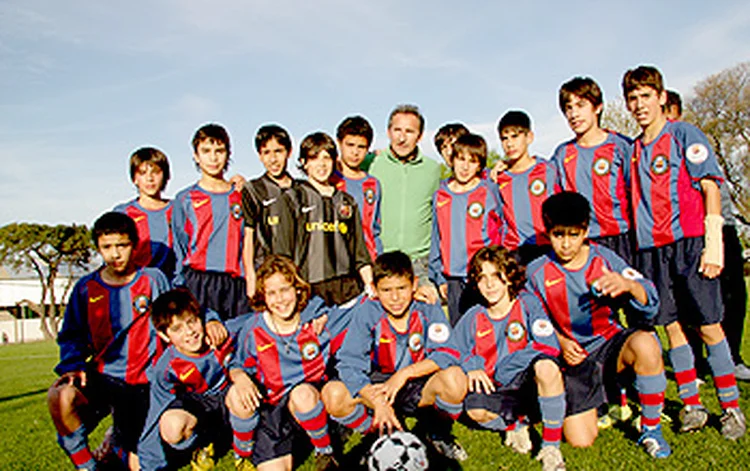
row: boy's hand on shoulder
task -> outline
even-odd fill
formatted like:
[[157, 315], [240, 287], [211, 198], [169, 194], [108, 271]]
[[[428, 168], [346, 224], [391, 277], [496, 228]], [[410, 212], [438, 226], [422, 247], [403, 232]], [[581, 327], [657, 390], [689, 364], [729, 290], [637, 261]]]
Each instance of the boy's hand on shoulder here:
[[448, 287], [447, 283], [446, 283], [439, 285], [439, 292], [442, 299], [447, 299], [448, 295]]
[[243, 187], [246, 182], [246, 180], [243, 176], [239, 174], [234, 175], [228, 179], [228, 182], [234, 186], [234, 190], [237, 191], [241, 191]]
[[561, 348], [563, 357], [567, 364], [571, 366], [575, 366], [583, 362], [587, 356], [587, 354], [583, 348], [575, 340], [568, 338], [563, 335], [558, 334], [558, 338]]
[[475, 370], [467, 372], [467, 376], [469, 381], [469, 392], [490, 394], [496, 390], [494, 383], [489, 377], [484, 370]]
[[431, 284], [427, 286], [421, 286], [415, 291], [414, 296], [415, 300], [424, 302], [428, 304], [436, 304], [439, 299], [439, 295], [437, 289]]
[[222, 323], [218, 321], [213, 320], [206, 323], [205, 329], [207, 338], [207, 343], [213, 347], [217, 347], [221, 345], [228, 337], [228, 333], [225, 327]]
[[328, 320], [328, 314], [324, 314], [319, 317], [312, 320], [310, 323], [316, 335], [320, 335], [325, 327]]
[[507, 165], [506, 162], [501, 159], [497, 161], [493, 167], [490, 172], [490, 178], [492, 181], [496, 181], [496, 180], [500, 173], [501, 173], [507, 169]]
[[78, 388], [82, 388], [86, 386], [87, 380], [87, 376], [84, 370], [78, 371], [71, 371], [63, 374], [54, 382], [53, 387], [58, 388], [63, 386], [68, 385], [74, 386]]

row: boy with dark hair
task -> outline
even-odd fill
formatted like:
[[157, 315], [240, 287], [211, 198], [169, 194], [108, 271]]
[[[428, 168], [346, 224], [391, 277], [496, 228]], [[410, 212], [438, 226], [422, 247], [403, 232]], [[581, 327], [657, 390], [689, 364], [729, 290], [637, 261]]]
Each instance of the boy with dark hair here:
[[433, 209], [429, 272], [430, 278], [439, 289], [441, 296], [447, 300], [450, 323], [454, 327], [461, 315], [475, 303], [466, 288], [469, 260], [480, 248], [500, 243], [502, 226], [500, 197], [496, 184], [481, 177], [487, 162], [487, 144], [481, 136], [474, 134], [464, 134], [455, 141], [449, 162], [454, 176], [443, 182], [433, 197]]
[[337, 128], [337, 138], [340, 154], [337, 164], [338, 169], [334, 173], [331, 180], [332, 184], [340, 191], [350, 194], [355, 200], [360, 210], [365, 244], [373, 261], [383, 250], [382, 243], [380, 239], [380, 205], [382, 194], [380, 181], [359, 168], [367, 154], [373, 139], [373, 129], [367, 120], [360, 116], [353, 116], [345, 119]]
[[548, 250], [549, 241], [545, 234], [541, 214], [541, 205], [548, 196], [558, 191], [556, 184], [557, 179], [554, 164], [529, 154], [529, 147], [535, 138], [531, 126], [531, 119], [524, 111], [511, 110], [500, 118], [497, 129], [505, 155], [506, 168], [496, 178], [502, 200], [503, 216], [506, 226], [502, 245], [510, 250], [517, 250], [522, 264], [526, 264]]
[[453, 152], [453, 145], [458, 138], [470, 132], [464, 124], [460, 123], [448, 123], [439, 128], [434, 137], [434, 143], [437, 150], [444, 160], [446, 166], [451, 167]]
[[666, 102], [666, 94], [661, 73], [654, 67], [640, 66], [625, 73], [622, 84], [627, 107], [643, 130], [636, 140], [633, 157], [630, 162], [632, 179], [631, 194], [638, 248], [636, 261], [640, 269], [655, 280], [662, 303], [655, 324], [665, 326], [670, 346], [669, 357], [674, 369], [680, 397], [684, 405], [680, 414], [681, 432], [703, 428], [708, 418], [707, 410], [702, 406], [696, 381], [695, 361], [682, 327], [697, 327], [707, 349], [707, 357], [722, 408], [722, 436], [735, 440], [745, 434], [745, 418], [738, 404], [739, 393], [734, 374], [734, 366], [721, 324], [723, 307], [718, 277], [723, 267], [723, 253], [721, 203], [719, 185], [724, 179], [710, 144], [702, 132], [690, 124], [666, 119], [663, 108]]
[[648, 454], [656, 458], [667, 458], [672, 451], [663, 437], [660, 424], [666, 381], [659, 342], [652, 332], [623, 328], [618, 321], [618, 310], [634, 311], [647, 318], [652, 318], [657, 314], [659, 302], [655, 286], [608, 248], [586, 241], [591, 213], [588, 201], [579, 193], [563, 192], [547, 198], [542, 207], [543, 220], [553, 251], [537, 259], [527, 267], [529, 289], [540, 299], [556, 330], [562, 353], [567, 409], [562, 431], [568, 442], [575, 447], [591, 447], [597, 435], [597, 408], [606, 402], [606, 392], [619, 393], [618, 375], [626, 370], [635, 374], [635, 384], [642, 410], [640, 443]]
[[213, 465], [213, 443], [224, 439], [228, 444], [231, 430], [224, 400], [230, 383], [225, 364], [233, 350], [232, 340], [225, 339], [213, 349], [206, 333], [206, 322], [218, 322], [218, 315], [210, 310], [207, 314], [189, 290], [181, 286], [162, 294], [154, 301], [151, 312], [151, 321], [159, 337], [169, 345], [150, 373], [150, 400], [148, 416], [138, 446], [138, 452], [141, 470], [146, 471], [161, 469], [168, 467], [166, 447], [181, 451], [195, 450], [193, 457], [193, 469], [210, 469]]
[[243, 258], [248, 299], [253, 296], [255, 289], [255, 270], [267, 256], [277, 252], [279, 233], [279, 217], [282, 205], [281, 194], [293, 185], [293, 180], [287, 169], [287, 163], [292, 151], [291, 138], [286, 130], [276, 124], [268, 124], [259, 128], [255, 137], [255, 147], [265, 171], [263, 175], [245, 183], [242, 189], [242, 210], [245, 226], [245, 240]]
[[580, 193], [590, 201], [593, 209], [588, 239], [612, 250], [629, 263], [632, 263], [632, 238], [629, 233], [631, 220], [626, 183], [629, 169], [628, 160], [633, 148], [629, 139], [617, 133], [602, 129], [600, 125], [603, 102], [602, 91], [594, 80], [588, 77], [575, 77], [562, 85], [559, 92], [559, 106], [576, 138], [560, 144], [556, 149], [551, 160], [555, 165], [562, 190]]
[[159, 268], [169, 278], [174, 277], [175, 263], [175, 254], [173, 250], [173, 239], [171, 227], [172, 211], [172, 202], [161, 196], [170, 178], [170, 166], [166, 155], [158, 149], [151, 147], [144, 147], [136, 150], [130, 157], [129, 166], [130, 177], [138, 191], [138, 198], [115, 206], [114, 211], [126, 214], [132, 218], [136, 224], [139, 235], [139, 240], [134, 253], [134, 263], [139, 266], [147, 266]]
[[175, 197], [172, 226], [174, 234], [177, 265], [176, 285], [184, 285], [196, 296], [202, 307], [218, 312], [223, 320], [236, 317], [249, 311], [243, 267], [243, 239], [245, 235], [242, 220], [241, 196], [223, 176], [229, 164], [230, 142], [228, 132], [219, 124], [207, 124], [198, 129], [193, 138], [194, 161], [202, 174], [198, 182], [180, 191]]
[[556, 471], [564, 468], [564, 461], [559, 449], [565, 408], [565, 392], [557, 358], [560, 352], [560, 347], [552, 326], [537, 298], [523, 289], [526, 280], [524, 267], [503, 247], [492, 246], [480, 249], [471, 260], [469, 274], [471, 282], [478, 290], [482, 298], [482, 304], [475, 306], [461, 318], [454, 331], [462, 358], [462, 367], [468, 376], [469, 392], [464, 402], [467, 415], [485, 429], [506, 431], [506, 443], [519, 453], [528, 453], [531, 447], [526, 420], [521, 418], [540, 410], [543, 424], [542, 445], [537, 459], [542, 462], [544, 471]]
[[[346, 337], [337, 355], [338, 362], [336, 366], [341, 381], [330, 381], [322, 390], [323, 400], [330, 415], [345, 426], [364, 433], [372, 429], [389, 433], [394, 429], [402, 430], [402, 414], [422, 416], [417, 426], [429, 431], [427, 438], [439, 452], [453, 459], [464, 460], [468, 455], [450, 434], [451, 424], [461, 413], [463, 399], [466, 393], [466, 377], [457, 365], [459, 356], [452, 338], [450, 326], [445, 323], [445, 316], [439, 306], [415, 301], [413, 297], [417, 286], [410, 258], [401, 251], [383, 253], [376, 259], [373, 272], [377, 300], [370, 299], [354, 308]], [[431, 414], [431, 423], [425, 423], [426, 414]], [[441, 416], [435, 417], [431, 413], [438, 412]]]
[[290, 257], [299, 268], [303, 278], [310, 283], [314, 294], [323, 298], [328, 305], [343, 304], [360, 294], [365, 287], [372, 292], [372, 274], [371, 259], [364, 242], [360, 213], [354, 198], [347, 193], [338, 190], [331, 182], [334, 163], [338, 155], [334, 140], [325, 133], [317, 132], [304, 137], [300, 145], [299, 166], [308, 177], [307, 181], [301, 181], [282, 195], [284, 206], [281, 211], [278, 253]]
[[78, 470], [95, 470], [98, 460], [110, 457], [93, 457], [86, 437], [108, 413], [113, 415], [113, 432], [109, 446], [124, 465], [137, 463], [135, 456], [137, 442], [145, 421], [148, 407], [148, 381], [146, 373], [159, 351], [156, 334], [149, 321], [150, 301], [169, 289], [169, 283], [165, 275], [156, 268], [139, 268], [135, 265], [133, 252], [138, 240], [137, 228], [132, 219], [123, 213], [109, 212], [96, 219], [92, 231], [92, 237], [104, 262], [103, 266], [80, 279], [72, 290], [57, 341], [60, 348], [60, 363], [54, 368], [59, 377], [49, 389], [47, 399], [50, 414], [58, 434], [58, 442]]
[[680, 95], [676, 91], [672, 90], [667, 90], [667, 98], [664, 110], [665, 115], [667, 119], [674, 120], [680, 120], [682, 113], [682, 101]]

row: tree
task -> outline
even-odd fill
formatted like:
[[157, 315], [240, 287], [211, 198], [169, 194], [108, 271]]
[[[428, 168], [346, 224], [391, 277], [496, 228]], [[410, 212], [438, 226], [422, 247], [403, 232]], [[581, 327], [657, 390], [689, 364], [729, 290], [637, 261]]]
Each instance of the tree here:
[[750, 62], [744, 62], [710, 76], [696, 84], [693, 90], [694, 94], [687, 102], [685, 108], [685, 120], [691, 122], [700, 128], [711, 140], [720, 163], [730, 184], [730, 193], [733, 201], [740, 214], [739, 218], [745, 225], [750, 225], [750, 164], [748, 160], [750, 148]]
[[25, 300], [23, 302], [40, 315], [43, 335], [48, 338], [56, 337], [59, 327], [61, 309], [58, 300], [63, 298], [72, 285], [72, 276], [61, 297], [55, 291], [55, 281], [61, 269], [66, 269], [71, 276], [75, 268], [86, 268], [94, 252], [87, 226], [67, 225], [50, 226], [30, 223], [13, 223], [0, 228], [0, 263], [16, 269], [25, 268], [31, 269], [35, 272], [43, 290], [38, 304]]
[[601, 121], [601, 127], [607, 129], [618, 132], [631, 138], [635, 138], [641, 131], [638, 124], [627, 109], [624, 103], [621, 99], [616, 99], [610, 102], [604, 104]]

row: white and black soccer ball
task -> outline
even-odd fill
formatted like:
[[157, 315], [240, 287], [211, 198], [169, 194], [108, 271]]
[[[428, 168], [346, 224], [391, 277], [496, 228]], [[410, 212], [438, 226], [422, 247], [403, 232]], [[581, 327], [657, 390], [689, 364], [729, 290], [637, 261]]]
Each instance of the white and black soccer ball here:
[[427, 470], [429, 466], [426, 449], [425, 445], [414, 435], [408, 432], [396, 431], [388, 435], [384, 435], [379, 438], [371, 446], [367, 462], [370, 471], [420, 471]]

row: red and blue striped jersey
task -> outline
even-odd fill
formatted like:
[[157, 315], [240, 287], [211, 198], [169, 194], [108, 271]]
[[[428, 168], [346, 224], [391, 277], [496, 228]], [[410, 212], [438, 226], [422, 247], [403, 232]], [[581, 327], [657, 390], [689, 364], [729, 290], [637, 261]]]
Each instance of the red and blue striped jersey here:
[[465, 372], [482, 370], [499, 385], [510, 385], [519, 374], [524, 372], [532, 365], [533, 361], [543, 355], [557, 357], [560, 352], [560, 346], [551, 323], [539, 301], [535, 296], [524, 290], [518, 296], [511, 306], [510, 311], [506, 316], [498, 320], [491, 318], [485, 307], [478, 305], [474, 306], [462, 317], [454, 328], [454, 334], [461, 356], [461, 365]]
[[164, 208], [157, 210], [149, 210], [140, 205], [137, 199], [117, 205], [113, 211], [124, 213], [133, 219], [138, 229], [139, 240], [135, 250], [134, 258], [137, 266], [148, 266], [158, 268], [170, 279], [174, 276], [175, 266], [175, 254], [173, 248], [173, 235], [171, 224], [173, 207], [171, 200]]
[[594, 238], [612, 236], [626, 233], [630, 228], [631, 219], [627, 184], [629, 180], [629, 159], [632, 152], [632, 142], [626, 137], [614, 132], [609, 132], [605, 141], [597, 146], [584, 147], [571, 140], [557, 147], [551, 161], [555, 164], [561, 190], [580, 193], [588, 199], [592, 207], [591, 221], [589, 227], [589, 237]]
[[[611, 250], [594, 243], [589, 243], [589, 256], [584, 266], [577, 270], [569, 270], [561, 266], [551, 253], [538, 258], [527, 266], [527, 288], [540, 299], [557, 331], [569, 338], [576, 340], [589, 355], [623, 328], [618, 321], [617, 309], [635, 310], [642, 316], [649, 318], [656, 316], [659, 306], [658, 294], [653, 283], [645, 278]], [[638, 283], [646, 290], [648, 301], [644, 306], [630, 296], [622, 296], [613, 299], [607, 296], [598, 296], [591, 285], [605, 273], [605, 269], [619, 274]]]
[[638, 249], [643, 249], [663, 246], [685, 238], [703, 236], [705, 211], [700, 180], [706, 178], [723, 181], [723, 175], [711, 146], [704, 134], [694, 126], [685, 122], [668, 121], [655, 139], [646, 146], [640, 138], [636, 140], [630, 164], [631, 184], [631, 205], [633, 209]]
[[204, 190], [196, 183], [180, 191], [175, 197], [172, 223], [177, 259], [177, 270], [176, 283], [182, 283], [181, 271], [186, 267], [205, 272], [210, 271], [227, 273], [235, 277], [243, 276], [242, 249], [244, 233], [241, 192], [232, 190], [222, 193], [215, 193]]
[[537, 162], [531, 167], [525, 171], [517, 174], [506, 170], [498, 175], [497, 180], [502, 202], [503, 219], [506, 225], [505, 233], [502, 245], [510, 250], [514, 250], [523, 245], [547, 245], [549, 241], [545, 234], [541, 211], [542, 204], [547, 197], [558, 192], [556, 172], [553, 164], [539, 157], [535, 157]]
[[336, 366], [340, 377], [352, 395], [357, 394], [362, 388], [370, 383], [370, 373], [375, 371], [387, 374], [396, 372], [412, 364], [425, 360], [432, 360], [442, 369], [458, 364], [460, 356], [452, 336], [451, 328], [440, 306], [413, 301], [407, 312], [408, 319], [406, 332], [399, 332], [392, 326], [387, 313], [379, 301], [370, 299], [359, 305], [352, 311], [352, 319], [345, 339], [337, 355], [338, 362]]
[[360, 212], [363, 229], [363, 233], [365, 244], [370, 255], [373, 260], [384, 251], [380, 240], [381, 224], [380, 205], [382, 193], [379, 180], [373, 176], [368, 174], [363, 179], [354, 179], [343, 176], [340, 172], [336, 171], [332, 177], [332, 184], [340, 191], [350, 194], [356, 202]]
[[142, 471], [148, 471], [166, 468], [167, 462], [162, 445], [159, 427], [160, 417], [170, 404], [182, 394], [191, 393], [202, 395], [218, 395], [228, 388], [230, 382], [226, 366], [233, 349], [233, 339], [228, 339], [220, 347], [195, 356], [181, 353], [172, 345], [168, 346], [150, 373], [150, 394], [149, 411], [141, 437], [138, 444], [138, 457]]
[[[230, 368], [242, 369], [264, 386], [267, 400], [272, 404], [276, 404], [297, 385], [304, 382], [314, 383], [324, 380], [327, 366], [331, 355], [341, 343], [352, 315], [351, 304], [337, 308], [327, 308], [321, 298], [314, 297], [300, 315], [301, 319], [300, 327], [294, 333], [287, 335], [276, 334], [266, 320], [267, 312], [249, 316], [239, 333], [236, 354], [230, 364]], [[313, 319], [325, 314], [329, 315], [326, 325], [320, 335], [316, 334], [311, 323], [304, 321]]]
[[502, 222], [500, 197], [497, 186], [494, 182], [482, 179], [475, 188], [464, 193], [453, 192], [448, 186], [448, 182], [443, 182], [433, 196], [433, 217], [430, 254], [429, 259], [429, 278], [439, 285], [446, 283], [446, 276], [457, 277], [467, 277], [468, 265], [472, 257], [480, 248], [501, 243]]
[[146, 374], [161, 350], [161, 344], [149, 319], [150, 308], [153, 300], [169, 289], [169, 282], [162, 272], [154, 268], [140, 268], [131, 282], [121, 286], [112, 286], [103, 281], [98, 270], [81, 278], [72, 290], [57, 341], [60, 348], [60, 361], [55, 370], [58, 374], [85, 370], [89, 356], [94, 358], [88, 363], [102, 373], [122, 380], [129, 384], [144, 384], [148, 382]]

